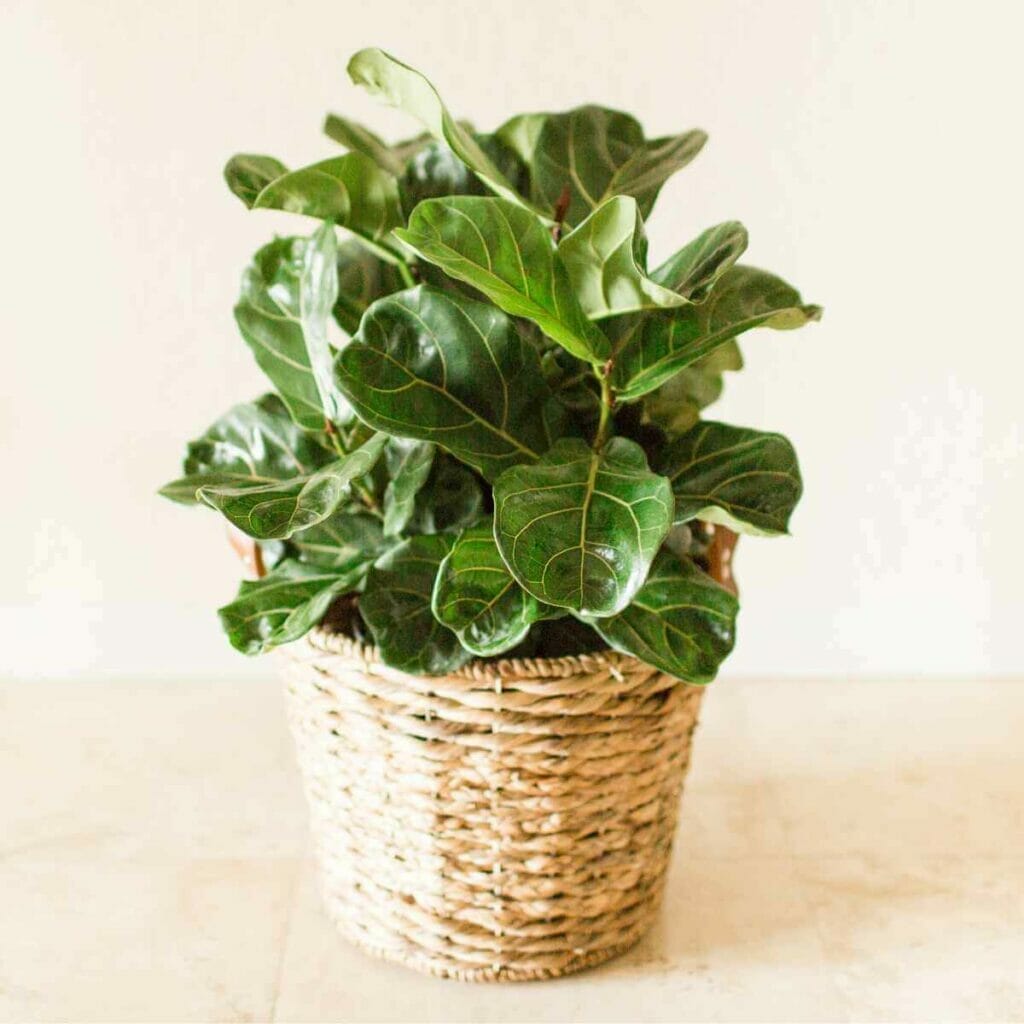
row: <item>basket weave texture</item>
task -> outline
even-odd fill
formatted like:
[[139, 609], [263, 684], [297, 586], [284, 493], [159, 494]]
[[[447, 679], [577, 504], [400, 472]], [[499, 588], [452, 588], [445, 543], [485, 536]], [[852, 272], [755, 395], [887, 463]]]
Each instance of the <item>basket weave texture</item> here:
[[387, 667], [372, 648], [321, 628], [281, 651], [292, 727], [311, 813], [313, 835], [328, 912], [345, 936], [367, 951], [422, 971], [463, 980], [529, 980], [557, 976], [595, 965], [626, 950], [645, 932], [658, 910], [676, 822], [678, 803], [703, 689], [686, 685], [628, 656], [611, 652], [573, 657], [476, 662], [444, 677], [415, 677]]

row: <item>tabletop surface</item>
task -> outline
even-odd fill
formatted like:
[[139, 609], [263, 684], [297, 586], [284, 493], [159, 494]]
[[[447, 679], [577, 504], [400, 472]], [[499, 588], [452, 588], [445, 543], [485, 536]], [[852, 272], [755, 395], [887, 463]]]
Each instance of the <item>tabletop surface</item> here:
[[438, 980], [364, 957], [337, 937], [321, 911], [308, 853], [305, 812], [277, 684], [259, 675], [244, 683], [7, 683], [0, 692], [0, 1021], [723, 1021], [1024, 1020], [1024, 681], [717, 681], [705, 700], [660, 924], [633, 951], [609, 965], [556, 981], [514, 985], [472, 985]]

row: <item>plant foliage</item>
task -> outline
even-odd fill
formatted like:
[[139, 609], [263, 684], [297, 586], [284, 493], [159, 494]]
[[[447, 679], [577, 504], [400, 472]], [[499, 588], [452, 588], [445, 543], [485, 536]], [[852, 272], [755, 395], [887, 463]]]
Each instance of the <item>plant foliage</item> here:
[[457, 119], [425, 76], [378, 49], [357, 52], [347, 68], [354, 83], [418, 121], [417, 134], [393, 145], [343, 116], [328, 115], [324, 132], [348, 151], [295, 170], [269, 155], [237, 154], [225, 167], [226, 184], [248, 209], [277, 209], [319, 222], [260, 248], [243, 274], [235, 321], [274, 392], [230, 410], [188, 446], [182, 474], [160, 492], [176, 502], [213, 507], [258, 542], [273, 570], [244, 584], [219, 616], [232, 645], [251, 655], [294, 640], [316, 625], [340, 597], [352, 604], [390, 666], [424, 675], [448, 672], [475, 657], [542, 650], [545, 636], [586, 647], [591, 637], [692, 683], [708, 683], [734, 644], [737, 599], [704, 572], [708, 523], [755, 535], [785, 534], [802, 486], [795, 451], [782, 435], [705, 420], [701, 412], [721, 394], [724, 373], [743, 366], [735, 338], [756, 327], [796, 328], [821, 316], [792, 287], [767, 272], [740, 263], [748, 233], [737, 221], [714, 225], [649, 271], [645, 225], [664, 183], [698, 154], [707, 138], [699, 129], [649, 140], [633, 116], [598, 106], [516, 116], [488, 135]]

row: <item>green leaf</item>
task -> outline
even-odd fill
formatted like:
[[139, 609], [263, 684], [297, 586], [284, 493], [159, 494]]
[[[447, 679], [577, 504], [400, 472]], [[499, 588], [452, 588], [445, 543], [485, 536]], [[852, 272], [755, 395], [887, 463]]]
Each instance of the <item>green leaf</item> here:
[[723, 371], [739, 371], [744, 366], [738, 343], [734, 339], [725, 343], [697, 362], [679, 371], [658, 388], [643, 397], [644, 422], [653, 423], [671, 437], [689, 430], [699, 419], [701, 411], [719, 398], [724, 388]]
[[255, 655], [300, 638], [319, 622], [335, 598], [355, 588], [364, 576], [369, 566], [369, 561], [350, 565], [345, 571], [331, 572], [287, 559], [261, 580], [242, 582], [236, 600], [218, 610], [218, 616], [232, 646], [244, 654]]
[[498, 138], [517, 154], [521, 161], [528, 166], [532, 165], [537, 144], [548, 115], [543, 113], [515, 115], [499, 127], [494, 134]]
[[556, 252], [549, 234], [533, 215], [503, 200], [490, 197], [457, 197], [428, 200], [418, 205], [411, 216], [408, 228], [396, 231], [396, 235], [424, 259], [438, 266], [448, 275], [472, 285], [507, 313], [534, 321], [543, 332], [574, 355], [595, 364], [602, 364], [610, 353], [607, 339], [586, 317], [577, 300], [568, 274]]
[[437, 452], [427, 482], [416, 495], [413, 514], [406, 527], [408, 533], [431, 533], [460, 531], [478, 520], [485, 511], [485, 503], [483, 489], [478, 477], [468, 468], [443, 452]]
[[379, 558], [369, 572], [359, 604], [360, 613], [372, 632], [384, 661], [392, 667], [406, 672], [433, 675], [453, 670], [471, 660], [471, 654], [462, 648], [456, 635], [435, 619], [431, 607], [432, 594], [439, 566], [455, 542], [449, 533], [413, 536]]
[[328, 114], [322, 129], [326, 135], [352, 151], [361, 153], [373, 160], [382, 168], [397, 177], [401, 174], [408, 160], [428, 142], [429, 136], [422, 134], [413, 139], [407, 140], [394, 144], [388, 144], [368, 128], [349, 119], [333, 114]]
[[[297, 170], [283, 173], [272, 180], [266, 181], [254, 196], [249, 185], [260, 182], [251, 171], [247, 179], [244, 174], [256, 159], [266, 161], [267, 168], [276, 162], [271, 158], [233, 157], [225, 169], [225, 177], [237, 195], [252, 209], [276, 209], [334, 222], [372, 241], [378, 241], [402, 221], [396, 179], [363, 154], [358, 152], [331, 158]], [[234, 183], [242, 181], [241, 192]]]
[[367, 89], [370, 94], [416, 118], [434, 138], [446, 143], [469, 168], [496, 193], [511, 202], [540, 214], [529, 202], [520, 195], [466, 128], [459, 124], [444, 105], [435, 89], [423, 75], [381, 50], [369, 47], [356, 53], [349, 62], [348, 72], [353, 82]]
[[339, 293], [336, 238], [333, 224], [327, 220], [310, 238], [304, 248], [302, 267], [299, 284], [301, 326], [311, 371], [325, 417], [333, 423], [346, 424], [352, 419], [352, 410], [333, 382], [333, 366], [334, 353], [327, 336], [328, 324]]
[[334, 375], [339, 387], [366, 423], [389, 434], [434, 442], [490, 478], [517, 462], [532, 461], [550, 445], [549, 426], [539, 412], [551, 396], [541, 376], [537, 352], [521, 338], [513, 323], [495, 307], [423, 286], [380, 299], [365, 313], [359, 333], [337, 356]]
[[738, 610], [737, 599], [687, 560], [680, 560], [668, 552], [661, 552], [655, 562], [647, 581], [624, 611], [610, 618], [588, 621], [613, 648], [631, 655], [686, 682], [704, 684], [712, 681], [722, 660], [731, 652], [735, 641], [735, 621]]
[[338, 294], [333, 310], [334, 317], [341, 328], [351, 335], [358, 330], [363, 313], [377, 299], [404, 288], [400, 273], [394, 265], [382, 260], [372, 253], [359, 241], [352, 239], [339, 246], [337, 258]]
[[666, 261], [651, 274], [652, 280], [694, 302], [702, 301], [722, 275], [731, 267], [747, 248], [748, 238], [746, 229], [739, 222], [727, 222], [708, 229]]
[[269, 184], [287, 173], [286, 166], [273, 157], [254, 154], [239, 154], [231, 158], [225, 167], [223, 175], [231, 191], [243, 201], [247, 208], [251, 208], [260, 192]]
[[686, 298], [658, 284], [646, 275], [638, 259], [638, 252], [642, 249], [643, 225], [635, 199], [627, 196], [616, 196], [605, 201], [559, 243], [557, 251], [568, 272], [573, 288], [586, 316], [595, 319], [652, 308], [666, 308], [683, 305]]
[[275, 395], [266, 395], [255, 401], [237, 405], [208, 428], [201, 437], [189, 443], [183, 465], [184, 476], [160, 489], [162, 495], [182, 504], [196, 504], [199, 500], [197, 492], [203, 486], [265, 484], [310, 474], [330, 460], [333, 456], [309, 435], [297, 427], [281, 400]]
[[281, 539], [326, 520], [348, 496], [348, 484], [371, 469], [383, 450], [386, 437], [377, 434], [352, 452], [329, 463], [310, 475], [272, 484], [217, 485], [201, 487], [199, 494], [201, 499], [224, 514], [234, 525], [251, 536], [261, 539]]
[[545, 119], [534, 149], [532, 169], [533, 199], [548, 209], [554, 209], [564, 188], [568, 186], [571, 195], [565, 221], [576, 225], [610, 196], [631, 195], [637, 200], [642, 217], [647, 218], [663, 182], [693, 159], [706, 142], [706, 135], [700, 131], [646, 141], [639, 123], [630, 115], [589, 104], [561, 114], [550, 114]]
[[318, 524], [292, 534], [287, 543], [288, 549], [301, 562], [327, 569], [341, 570], [358, 561], [373, 561], [389, 544], [384, 538], [380, 519], [351, 504], [343, 504], [334, 514]]
[[672, 524], [672, 496], [669, 481], [651, 472], [642, 449], [632, 441], [616, 437], [598, 454], [581, 440], [562, 439], [535, 465], [510, 468], [494, 483], [496, 539], [505, 562], [522, 587], [542, 601], [587, 615], [606, 616], [622, 610], [641, 586], [653, 558]]
[[385, 455], [390, 478], [384, 494], [384, 532], [395, 536], [403, 531], [414, 513], [417, 495], [426, 482], [434, 460], [435, 446], [428, 442], [393, 437], [389, 442]]
[[372, 160], [380, 167], [396, 177], [402, 173], [404, 162], [385, 142], [370, 129], [349, 119], [333, 114], [328, 114], [324, 123], [323, 130], [325, 134], [351, 151], [360, 153]]
[[255, 356], [256, 361], [280, 394], [296, 423], [309, 430], [323, 430], [326, 416], [310, 361], [303, 330], [300, 298], [306, 240], [301, 238], [278, 238], [258, 251], [243, 276], [240, 299], [234, 310], [234, 316], [243, 337]]
[[725, 342], [752, 328], [764, 326], [780, 329], [793, 329], [820, 318], [821, 307], [803, 304], [798, 292], [773, 275], [751, 267], [735, 266], [723, 274], [706, 301], [669, 311], [632, 315], [608, 322], [614, 354], [613, 383], [621, 400], [636, 399], [657, 387], [681, 369], [704, 357]]
[[711, 421], [703, 421], [665, 448], [658, 461], [658, 470], [670, 479], [675, 500], [674, 522], [683, 523], [696, 518], [723, 525], [742, 533], [762, 535], [787, 534], [789, 518], [802, 492], [802, 483], [795, 450], [783, 436]]
[[513, 648], [525, 638], [532, 624], [554, 612], [520, 587], [503, 561], [494, 538], [493, 524], [489, 520], [464, 530], [440, 565], [433, 593], [432, 606], [435, 617], [456, 634], [464, 647], [479, 656], [493, 656]]

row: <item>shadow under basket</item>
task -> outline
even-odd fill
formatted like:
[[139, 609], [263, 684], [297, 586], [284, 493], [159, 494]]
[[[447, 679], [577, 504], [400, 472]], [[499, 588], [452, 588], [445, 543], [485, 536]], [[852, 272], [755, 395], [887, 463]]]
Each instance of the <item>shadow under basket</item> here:
[[279, 652], [327, 911], [345, 936], [370, 953], [434, 975], [473, 981], [516, 981], [554, 977], [596, 965], [625, 951], [649, 928], [658, 912], [676, 824], [678, 805], [703, 689], [682, 683], [635, 659], [613, 652], [556, 658], [476, 662], [443, 677], [416, 677], [388, 668], [374, 649], [320, 628]]

